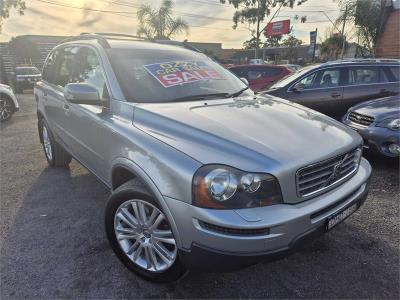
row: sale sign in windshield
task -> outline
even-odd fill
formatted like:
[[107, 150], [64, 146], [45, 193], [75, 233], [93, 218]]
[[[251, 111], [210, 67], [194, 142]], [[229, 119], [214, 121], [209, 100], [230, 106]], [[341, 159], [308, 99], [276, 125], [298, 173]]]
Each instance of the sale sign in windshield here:
[[224, 79], [222, 75], [208, 64], [204, 61], [174, 61], [170, 62], [160, 63], [146, 65], [143, 67], [153, 76], [165, 87], [169, 87], [204, 80], [220, 80]]

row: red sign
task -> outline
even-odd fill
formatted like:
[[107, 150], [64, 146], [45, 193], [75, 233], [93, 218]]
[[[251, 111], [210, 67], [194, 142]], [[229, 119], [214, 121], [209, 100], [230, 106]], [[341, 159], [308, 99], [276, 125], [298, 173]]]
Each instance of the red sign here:
[[279, 36], [284, 34], [288, 34], [290, 31], [290, 20], [284, 20], [282, 21], [272, 22], [268, 24], [265, 30], [264, 35], [267, 37], [275, 36]]

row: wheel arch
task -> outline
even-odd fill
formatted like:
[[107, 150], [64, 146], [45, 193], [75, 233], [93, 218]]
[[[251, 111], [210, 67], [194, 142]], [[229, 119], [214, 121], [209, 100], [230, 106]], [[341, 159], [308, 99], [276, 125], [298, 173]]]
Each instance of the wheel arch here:
[[126, 182], [135, 178], [140, 179], [143, 183], [144, 187], [154, 198], [154, 199], [163, 211], [167, 217], [173, 231], [177, 244], [178, 248], [180, 248], [181, 244], [179, 232], [172, 214], [164, 198], [159, 189], [149, 175], [139, 166], [134, 162], [128, 159], [124, 158], [118, 158], [113, 161], [110, 177], [111, 186], [112, 192], [117, 188]]
[[11, 101], [11, 102], [13, 106], [13, 109], [15, 112], [16, 106], [15, 104], [14, 101], [10, 95], [4, 92], [0, 92], [0, 97], [3, 97]]

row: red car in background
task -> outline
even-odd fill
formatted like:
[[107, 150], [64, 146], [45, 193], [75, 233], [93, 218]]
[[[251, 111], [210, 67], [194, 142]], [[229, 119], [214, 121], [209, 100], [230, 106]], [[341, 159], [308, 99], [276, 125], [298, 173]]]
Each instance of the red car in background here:
[[237, 65], [228, 69], [241, 78], [245, 78], [248, 80], [250, 88], [254, 91], [259, 91], [269, 87], [277, 81], [286, 76], [292, 73], [290, 69], [284, 66], [280, 66], [264, 64], [265, 65]]

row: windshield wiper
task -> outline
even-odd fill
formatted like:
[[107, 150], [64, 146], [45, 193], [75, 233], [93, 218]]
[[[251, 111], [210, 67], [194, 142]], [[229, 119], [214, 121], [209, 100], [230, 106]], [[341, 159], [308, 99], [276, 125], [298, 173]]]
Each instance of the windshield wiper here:
[[249, 89], [249, 86], [246, 87], [242, 89], [237, 92], [233, 93], [227, 95], [226, 98], [235, 97], [239, 96], [241, 94], [245, 91]]
[[193, 95], [177, 98], [169, 101], [182, 101], [199, 100], [204, 100], [208, 98], [226, 98], [230, 96], [230, 94], [228, 93], [216, 93], [212, 94], [203, 94]]

